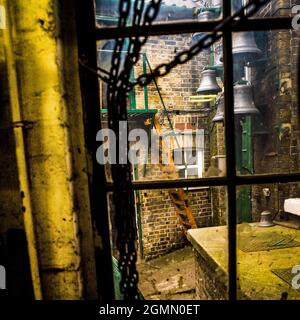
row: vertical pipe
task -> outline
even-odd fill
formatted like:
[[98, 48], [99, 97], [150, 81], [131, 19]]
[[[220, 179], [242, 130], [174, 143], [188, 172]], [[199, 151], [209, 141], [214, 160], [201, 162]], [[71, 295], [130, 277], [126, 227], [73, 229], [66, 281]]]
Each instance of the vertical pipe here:
[[[4, 32], [4, 38], [7, 62], [8, 72], [9, 92], [12, 115], [13, 128], [16, 146], [16, 156], [20, 188], [22, 196], [22, 203], [24, 215], [24, 227], [26, 236], [32, 281], [33, 284], [34, 296], [36, 300], [42, 300], [42, 289], [40, 275], [38, 256], [37, 243], [33, 217], [29, 182], [25, 152], [23, 128], [24, 128], [22, 120], [19, 102], [17, 78], [15, 67], [15, 62], [12, 47], [12, 33], [9, 16], [7, 20], [7, 26]], [[5, 11], [8, 12], [8, 7], [5, 1]]]
[[245, 131], [246, 136], [246, 140], [247, 156], [247, 168], [249, 173], [254, 174], [253, 152], [252, 135], [252, 116], [250, 115], [246, 115], [246, 121], [245, 125], [246, 133]]
[[214, 60], [215, 46], [215, 44], [211, 46], [211, 52], [210, 56], [211, 60], [211, 66], [214, 66], [215, 61]]
[[[130, 105], [131, 105], [130, 108], [135, 109], [136, 109], [136, 99], [135, 92], [135, 88], [134, 86], [130, 92], [129, 91]], [[133, 65], [130, 71], [130, 82], [133, 83], [134, 83], [135, 79], [134, 71], [134, 67]]]
[[[236, 161], [235, 156], [234, 107], [233, 78], [233, 71], [232, 64], [233, 66], [232, 47], [232, 35], [231, 30], [225, 30], [223, 34], [224, 74], [224, 85], [225, 91], [224, 95], [225, 99], [225, 128], [226, 150], [226, 161], [227, 173], [229, 181], [228, 188], [228, 248], [229, 252], [228, 259], [228, 288], [229, 300], [236, 300], [237, 296], [237, 285], [236, 281], [237, 277], [237, 273], [236, 262], [237, 258], [236, 251], [236, 184], [235, 186], [236, 178]], [[231, 15], [231, 1], [227, 1], [223, 0], [224, 18], [225, 19]]]
[[[147, 111], [149, 107], [148, 98], [148, 85], [145, 85], [144, 88], [144, 98], [145, 108]], [[143, 59], [143, 74], [146, 75], [147, 71], [147, 63], [146, 58], [146, 54], [145, 51], [142, 55]]]

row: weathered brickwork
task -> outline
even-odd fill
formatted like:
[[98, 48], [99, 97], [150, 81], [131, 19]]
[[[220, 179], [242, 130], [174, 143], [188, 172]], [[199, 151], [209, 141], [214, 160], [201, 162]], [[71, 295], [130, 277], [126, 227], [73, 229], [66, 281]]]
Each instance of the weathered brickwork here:
[[[298, 77], [298, 69], [299, 31], [292, 30], [287, 30], [271, 31], [266, 33], [266, 65], [257, 67], [254, 73], [254, 85], [255, 103], [259, 107], [262, 116], [260, 120], [266, 133], [253, 136], [254, 150], [254, 168], [256, 173], [276, 173], [280, 174], [298, 172], [300, 168], [300, 137], [299, 122], [298, 99], [298, 85], [297, 81]], [[300, 196], [300, 184], [283, 184], [281, 185], [254, 186], [252, 189], [252, 211], [254, 221], [258, 220], [262, 210], [268, 209], [275, 213], [283, 210], [283, 204], [285, 199]], [[292, 6], [300, 3], [300, 1], [272, 1], [261, 13], [266, 16], [290, 15]], [[262, 195], [262, 187], [270, 188], [271, 195], [268, 206]], [[256, 73], [260, 75], [256, 77]]]
[[[157, 89], [153, 83], [148, 86], [149, 108], [158, 110], [158, 115], [163, 129], [171, 132], [168, 116], [175, 131], [204, 129], [204, 173], [210, 165], [210, 137], [209, 130], [210, 124], [207, 111], [200, 111], [203, 106], [189, 101], [189, 97], [196, 94], [196, 90], [199, 86], [201, 70], [209, 63], [207, 53], [199, 55], [183, 66], [179, 67], [168, 75], [158, 79], [158, 85], [165, 104], [169, 112], [165, 114]], [[150, 259], [186, 244], [186, 239], [176, 213], [175, 208], [170, 198], [167, 190], [149, 190], [141, 193], [141, 222], [144, 257]], [[184, 35], [153, 37], [147, 43], [144, 50], [153, 69], [159, 64], [171, 61], [177, 52], [188, 48], [192, 43], [191, 35]], [[209, 187], [201, 189], [188, 191], [188, 199], [197, 223], [199, 227], [211, 225], [211, 195]], [[143, 165], [139, 169], [139, 180], [151, 180], [168, 179], [168, 166], [162, 166], [147, 164], [145, 173]], [[136, 94], [137, 108], [144, 108], [144, 88], [136, 88]], [[135, 74], [139, 75], [143, 72], [142, 59], [135, 69]], [[188, 108], [192, 112], [187, 112]]]
[[[180, 247], [186, 243], [186, 239], [181, 227], [178, 222], [178, 218], [173, 204], [170, 198], [167, 190], [149, 190], [141, 192], [142, 216], [142, 223], [143, 243], [144, 255], [146, 259], [150, 259]], [[207, 226], [211, 226], [211, 211], [210, 188], [202, 188], [189, 191], [188, 194], [189, 204], [193, 211], [197, 223], [199, 227]]]
[[[168, 109], [179, 109], [195, 107], [195, 108], [199, 109], [199, 104], [189, 102], [189, 96], [195, 95], [196, 91], [199, 86], [200, 77], [200, 73], [204, 67], [208, 65], [209, 57], [207, 54], [200, 54], [185, 64], [179, 66], [164, 77], [158, 78], [157, 81], [163, 97], [165, 104]], [[151, 37], [147, 42], [144, 48], [144, 52], [145, 52], [152, 68], [153, 69], [160, 64], [172, 61], [176, 54], [179, 52], [189, 48], [193, 44], [191, 34], [183, 34], [181, 35], [171, 35], [156, 37]], [[160, 101], [159, 96], [154, 84], [153, 83], [148, 86], [149, 92], [149, 108], [163, 109]], [[137, 105], [143, 107], [144, 101], [143, 89], [137, 88], [136, 92], [137, 98]], [[141, 60], [139, 64], [135, 69], [136, 76], [143, 73]]]
[[195, 268], [196, 276], [195, 274], [196, 286], [196, 293], [197, 299], [202, 300], [227, 300], [228, 298], [227, 292], [226, 277], [221, 271], [217, 271], [214, 266], [210, 265], [207, 260], [202, 257], [199, 253], [195, 251]]

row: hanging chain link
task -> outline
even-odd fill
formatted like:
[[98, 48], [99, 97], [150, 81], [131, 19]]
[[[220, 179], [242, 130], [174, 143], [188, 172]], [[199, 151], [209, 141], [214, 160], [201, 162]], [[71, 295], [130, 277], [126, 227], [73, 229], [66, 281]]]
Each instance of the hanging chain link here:
[[[264, 4], [270, 0], [252, 0], [247, 5], [232, 16], [225, 19], [210, 33], [206, 35], [197, 43], [189, 49], [180, 53], [169, 63], [160, 65], [148, 74], [139, 76], [135, 83], [130, 83], [130, 70], [139, 60], [141, 49], [148, 39], [148, 32], [141, 34], [138, 27], [137, 32], [129, 40], [125, 61], [122, 65], [121, 51], [125, 48], [125, 38], [116, 38], [111, 63], [111, 68], [109, 73], [109, 77], [100, 76], [98, 72], [103, 71], [99, 69], [95, 71], [101, 79], [108, 83], [108, 90], [107, 94], [109, 127], [116, 133], [116, 142], [117, 158], [120, 164], [111, 166], [112, 176], [114, 183], [114, 187], [113, 191], [115, 210], [115, 221], [117, 229], [117, 247], [119, 251], [119, 267], [121, 274], [121, 279], [120, 288], [125, 300], [133, 300], [139, 298], [137, 286], [138, 280], [138, 274], [136, 268], [137, 253], [136, 248], [136, 228], [134, 198], [134, 192], [132, 187], [131, 172], [131, 167], [127, 158], [127, 152], [124, 160], [119, 150], [124, 141], [126, 145], [126, 151], [128, 151], [128, 136], [122, 138], [119, 134], [119, 127], [120, 121], [127, 121], [127, 104], [128, 92], [132, 90], [135, 85], [145, 86], [151, 82], [153, 78], [165, 76], [178, 65], [186, 63], [199, 53], [203, 49], [210, 47], [213, 43], [222, 37], [222, 33], [225, 29], [238, 24], [244, 19], [252, 15]], [[134, 3], [132, 24], [135, 28], [141, 25], [148, 27], [149, 30], [160, 9], [161, 0], [152, 0], [145, 10], [145, 0], [136, 0]], [[130, 15], [131, 5], [131, 0], [120, 0], [119, 11], [120, 15], [118, 25], [119, 28], [125, 28]]]
[[169, 73], [173, 69], [179, 65], [185, 64], [198, 54], [204, 49], [211, 47], [215, 42], [222, 38], [222, 31], [226, 30], [229, 27], [240, 25], [243, 19], [244, 20], [256, 13], [261, 7], [263, 5], [271, 0], [251, 0], [248, 4], [243, 7], [234, 14], [228, 17], [221, 22], [212, 32], [207, 34], [188, 50], [180, 52], [170, 63], [165, 63], [158, 66], [150, 73], [144, 74], [138, 77], [137, 81], [131, 84], [130, 91], [134, 85], [139, 85], [143, 87], [151, 83], [153, 77], [163, 77]]
[[[205, 36], [189, 49], [178, 54], [171, 63], [162, 64], [158, 66], [153, 70], [152, 74], [144, 74], [138, 77], [136, 82], [130, 84], [129, 91], [133, 89], [131, 88], [136, 85], [145, 86], [152, 82], [153, 77], [162, 77], [166, 75], [174, 68], [179, 65], [187, 62], [203, 50], [209, 47], [223, 36], [220, 33], [230, 26], [238, 25], [245, 19], [251, 16], [258, 11], [261, 6], [265, 4], [271, 0], [251, 0], [248, 4], [239, 10], [232, 16], [224, 20], [210, 33]], [[109, 78], [104, 76], [98, 73], [101, 72], [106, 73], [103, 69], [97, 68], [98, 71], [92, 70], [91, 71], [97, 74], [99, 78], [105, 82], [109, 82]], [[82, 65], [87, 68], [90, 69], [89, 67], [85, 65], [81, 62]]]
[[[125, 61], [122, 68], [121, 54], [120, 53], [125, 45], [125, 39], [117, 37], [112, 57], [112, 64], [109, 77], [107, 98], [108, 102], [108, 112], [109, 126], [116, 134], [116, 140], [117, 158], [121, 164], [111, 166], [112, 176], [114, 183], [114, 188], [113, 192], [115, 209], [115, 221], [117, 229], [117, 248], [119, 251], [119, 267], [121, 274], [120, 290], [123, 295], [125, 300], [134, 300], [139, 298], [137, 286], [138, 282], [138, 274], [136, 268], [137, 253], [136, 246], [136, 236], [137, 238], [135, 217], [134, 194], [131, 178], [131, 167], [128, 161], [126, 151], [126, 157], [124, 160], [119, 152], [121, 144], [128, 141], [128, 137], [119, 137], [119, 127], [120, 121], [127, 120], [127, 98], [130, 86], [130, 69], [138, 62], [141, 48], [146, 43], [148, 36], [137, 34], [129, 39]], [[145, 0], [136, 0], [134, 3], [134, 14], [132, 22], [133, 26], [139, 26], [142, 24], [150, 27], [157, 15], [159, 11], [161, 0], [152, 0], [143, 14], [145, 7]], [[122, 0], [119, 7], [120, 11], [119, 28], [125, 27], [130, 13], [130, 0]]]

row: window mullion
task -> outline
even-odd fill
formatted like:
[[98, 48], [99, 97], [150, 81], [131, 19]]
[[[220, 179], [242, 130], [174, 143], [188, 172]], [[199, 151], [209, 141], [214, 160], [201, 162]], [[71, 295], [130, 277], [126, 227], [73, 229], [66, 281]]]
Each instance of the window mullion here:
[[[151, 29], [143, 26], [139, 27], [139, 34], [142, 36], [146, 34], [150, 36], [154, 36], [186, 33], [207, 32], [213, 30], [220, 22], [219, 20], [209, 22], [185, 21], [151, 25]], [[239, 31], [257, 31], [287, 29], [291, 29], [292, 17], [272, 17], [270, 18], [256, 18], [243, 20], [238, 24], [232, 26], [232, 30], [236, 32]], [[129, 37], [137, 33], [136, 28], [129, 26], [121, 29], [116, 27], [97, 27], [95, 34], [95, 40], [112, 39], [116, 37]]]
[[[232, 64], [233, 66], [232, 47], [232, 34], [231, 30], [226, 30], [223, 34], [224, 83], [225, 121], [225, 133], [226, 155], [226, 161], [227, 175], [229, 183], [227, 188], [228, 196], [228, 288], [229, 300], [237, 300], [237, 274], [236, 235], [237, 234], [236, 227], [236, 175], [235, 154], [234, 109], [233, 77], [233, 71]], [[231, 1], [223, 1], [224, 14], [224, 18], [231, 16]]]

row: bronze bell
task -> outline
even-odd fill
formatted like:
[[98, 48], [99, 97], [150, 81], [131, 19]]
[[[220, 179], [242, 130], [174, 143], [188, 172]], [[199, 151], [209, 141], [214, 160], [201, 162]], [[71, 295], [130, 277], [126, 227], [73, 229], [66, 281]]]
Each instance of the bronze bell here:
[[272, 220], [272, 213], [269, 211], [263, 211], [261, 214], [261, 219], [258, 225], [260, 227], [269, 227], [274, 226], [274, 224]]
[[255, 41], [254, 34], [253, 32], [238, 32], [233, 34], [233, 44], [232, 53], [235, 59], [240, 60], [244, 60], [248, 62], [255, 60], [262, 53], [261, 51], [257, 46]]
[[241, 85], [238, 85], [234, 86], [234, 114], [238, 115], [251, 114], [259, 114], [259, 110], [255, 106], [253, 97], [252, 86], [250, 85], [245, 84]]
[[[203, 11], [198, 14], [197, 20], [202, 22], [209, 21], [215, 18], [212, 12], [210, 11]], [[192, 35], [192, 40], [194, 41], [198, 41], [207, 33], [203, 32], [197, 32]]]
[[215, 115], [213, 119], [212, 118], [212, 122], [220, 122], [224, 120], [224, 96], [222, 95], [219, 99], [217, 103], [217, 110]]
[[203, 72], [202, 70], [202, 75], [199, 88], [198, 88], [196, 92], [199, 94], [204, 94], [202, 95], [209, 94], [216, 94], [222, 91], [222, 90], [218, 84], [216, 78], [216, 71], [214, 70], [204, 70]]

